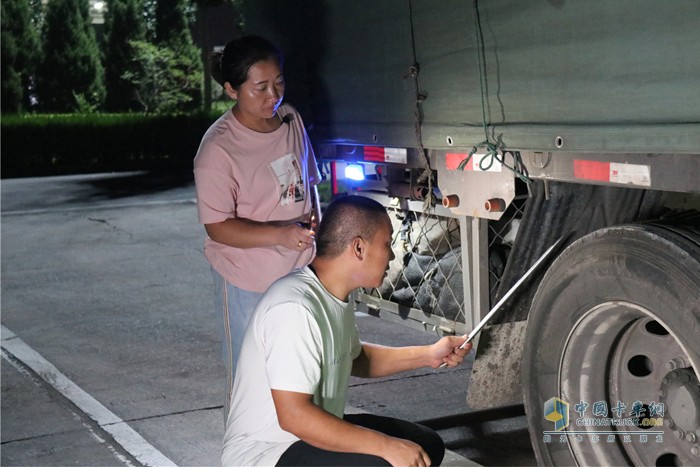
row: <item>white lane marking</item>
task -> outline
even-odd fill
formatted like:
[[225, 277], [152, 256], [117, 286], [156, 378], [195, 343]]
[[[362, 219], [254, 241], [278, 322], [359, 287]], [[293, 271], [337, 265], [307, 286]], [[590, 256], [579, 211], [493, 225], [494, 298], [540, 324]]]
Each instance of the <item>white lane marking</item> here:
[[[80, 421], [81, 425], [89, 432], [89, 435], [105, 446], [107, 450], [126, 466], [131, 467], [135, 467], [127, 457], [120, 453], [114, 448], [114, 443], [106, 440], [95, 431], [94, 427], [86, 422], [83, 417], [75, 411], [65, 406], [65, 410], [70, 410], [75, 418]], [[35, 374], [31, 372], [16, 358], [3, 348], [0, 356], [6, 361], [27, 379], [31, 380], [32, 384], [39, 386], [43, 384], [39, 377]]]
[[175, 466], [177, 465], [149, 443], [126, 423], [60, 372], [58, 369], [25, 343], [10, 330], [3, 325], [1, 329], [2, 333], [1, 343], [2, 349], [33, 370], [36, 374], [62, 394], [93, 420], [104, 430], [112, 436], [114, 440], [142, 464], [148, 466]]

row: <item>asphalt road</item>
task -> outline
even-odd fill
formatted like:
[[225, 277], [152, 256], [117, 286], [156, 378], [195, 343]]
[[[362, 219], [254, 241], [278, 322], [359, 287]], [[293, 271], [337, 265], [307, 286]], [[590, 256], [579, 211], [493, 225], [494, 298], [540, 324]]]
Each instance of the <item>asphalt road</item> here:
[[[191, 177], [133, 173], [7, 180], [1, 181], [2, 287], [2, 374], [1, 465], [219, 465], [223, 420], [224, 370], [219, 358], [220, 340], [212, 305], [210, 272], [202, 251], [204, 231], [197, 221]], [[422, 370], [395, 377], [369, 381], [353, 379], [348, 401], [348, 408], [432, 423], [440, 431], [452, 452], [447, 464], [470, 465], [468, 458], [485, 465], [531, 465], [535, 462], [527, 436], [527, 426], [520, 407], [479, 413], [468, 410], [465, 401], [471, 361], [456, 370]], [[357, 320], [362, 339], [389, 345], [433, 342], [434, 336], [361, 314]]]

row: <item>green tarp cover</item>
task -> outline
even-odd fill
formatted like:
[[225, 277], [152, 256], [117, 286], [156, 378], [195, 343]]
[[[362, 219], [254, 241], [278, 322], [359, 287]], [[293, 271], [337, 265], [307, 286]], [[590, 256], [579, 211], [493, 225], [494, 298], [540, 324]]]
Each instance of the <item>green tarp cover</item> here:
[[[700, 153], [700, 0], [497, 0], [487, 1], [414, 0], [290, 1], [258, 0], [248, 3], [246, 19], [249, 32], [264, 34], [278, 43], [286, 53], [287, 100], [299, 108], [318, 142], [417, 147], [416, 118], [419, 122], [425, 148], [468, 148], [485, 140], [484, 120], [490, 140], [500, 139], [506, 148], [525, 150], [556, 150], [555, 139], [562, 136], [562, 151], [665, 152]], [[416, 114], [416, 79], [422, 99], [421, 114]], [[414, 62], [418, 65], [417, 79], [410, 74]]]

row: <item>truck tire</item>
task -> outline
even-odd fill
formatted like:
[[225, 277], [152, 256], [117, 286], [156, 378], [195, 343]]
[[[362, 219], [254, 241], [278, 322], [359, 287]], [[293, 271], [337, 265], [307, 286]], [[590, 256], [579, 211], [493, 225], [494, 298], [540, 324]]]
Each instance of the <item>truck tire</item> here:
[[[650, 223], [601, 229], [574, 242], [557, 258], [540, 283], [530, 311], [523, 358], [524, 400], [533, 448], [539, 465], [700, 465], [700, 388], [698, 381], [700, 366], [700, 228]], [[555, 421], [562, 416], [568, 416], [568, 427], [563, 426], [567, 420]]]

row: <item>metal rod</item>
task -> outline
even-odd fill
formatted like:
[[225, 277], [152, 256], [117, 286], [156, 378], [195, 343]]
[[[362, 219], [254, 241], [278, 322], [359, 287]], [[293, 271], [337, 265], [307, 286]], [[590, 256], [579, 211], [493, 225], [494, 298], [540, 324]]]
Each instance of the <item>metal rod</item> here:
[[[563, 238], [559, 238], [554, 244], [550, 246], [526, 272], [506, 293], [492, 308], [489, 312], [472, 330], [468, 335], [464, 343], [459, 347], [461, 349], [474, 338], [500, 308], [530, 276], [537, 268], [552, 252], [558, 245], [562, 242]], [[446, 367], [445, 362], [439, 367], [441, 368]]]

